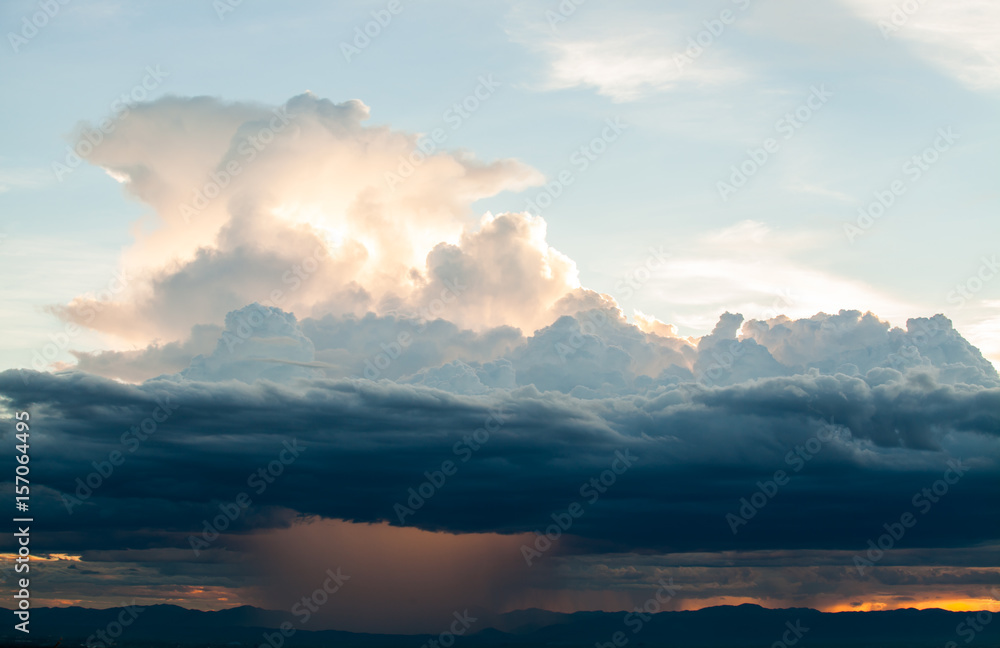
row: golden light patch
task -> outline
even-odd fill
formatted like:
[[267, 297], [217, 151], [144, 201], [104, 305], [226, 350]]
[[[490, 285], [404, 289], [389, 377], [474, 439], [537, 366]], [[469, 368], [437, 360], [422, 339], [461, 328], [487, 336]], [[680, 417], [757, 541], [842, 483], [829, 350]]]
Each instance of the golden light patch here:
[[822, 608], [822, 612], [864, 612], [912, 608], [921, 610], [930, 609], [939, 609], [956, 612], [966, 612], [987, 610], [993, 612], [1000, 612], [1000, 601], [989, 598], [978, 598], [930, 599], [919, 601], [902, 601], [891, 597], [887, 597], [883, 599], [867, 600], [858, 605], [851, 603], [840, 603]]
[[[77, 555], [64, 554], [60, 553], [52, 553], [50, 554], [33, 554], [30, 558], [31, 562], [45, 562], [66, 561], [81, 562], [81, 556]], [[19, 555], [15, 553], [0, 553], [0, 560], [13, 562]]]

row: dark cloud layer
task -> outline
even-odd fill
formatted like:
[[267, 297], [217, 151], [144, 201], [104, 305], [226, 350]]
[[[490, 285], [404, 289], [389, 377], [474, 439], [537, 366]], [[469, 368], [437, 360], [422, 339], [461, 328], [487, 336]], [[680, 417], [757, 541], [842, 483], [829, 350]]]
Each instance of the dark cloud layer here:
[[[526, 339], [505, 328], [474, 334], [440, 321], [428, 325], [391, 318], [306, 320], [302, 324], [277, 310], [267, 325], [252, 326], [233, 352], [225, 342], [181, 373], [130, 386], [81, 372], [58, 375], [8, 371], [0, 375], [0, 391], [10, 408], [30, 410], [34, 417], [33, 471], [48, 490], [35, 494], [49, 531], [39, 542], [54, 551], [188, 546], [187, 537], [247, 487], [248, 476], [279, 457], [287, 440], [306, 448], [229, 529], [230, 533], [288, 526], [298, 515], [400, 523], [394, 506], [450, 459], [459, 468], [404, 524], [432, 531], [520, 533], [543, 529], [581, 495], [581, 486], [611, 468], [617, 451], [637, 458], [572, 527], [565, 551], [694, 551], [736, 549], [858, 549], [904, 512], [914, 510], [913, 498], [957, 460], [969, 468], [908, 534], [907, 547], [968, 547], [998, 539], [996, 492], [1000, 391], [994, 369], [941, 318], [911, 320], [903, 332], [853, 312], [798, 321], [748, 322], [736, 338], [742, 317], [725, 315], [716, 330], [696, 347], [642, 332], [611, 315], [595, 323], [594, 310], [563, 318]], [[324, 371], [359, 374], [378, 348], [371, 339], [395, 340], [405, 328], [419, 341], [405, 347], [384, 372], [398, 381], [320, 377]], [[726, 518], [781, 469], [790, 479], [734, 536]], [[126, 458], [70, 516], [62, 501], [116, 449]], [[141, 443], [125, 434], [159, 409], [173, 410]], [[489, 440], [473, 449], [462, 440], [489, 422]], [[238, 335], [245, 310], [227, 317], [227, 331]], [[828, 354], [795, 352], [805, 336]], [[4, 422], [6, 441], [14, 431]]]

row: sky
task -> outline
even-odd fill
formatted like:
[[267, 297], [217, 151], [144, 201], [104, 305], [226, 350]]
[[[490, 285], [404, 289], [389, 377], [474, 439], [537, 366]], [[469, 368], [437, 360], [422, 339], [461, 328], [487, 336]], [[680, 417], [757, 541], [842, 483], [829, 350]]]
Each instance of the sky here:
[[42, 604], [107, 607], [132, 599], [216, 610], [243, 604], [287, 610], [329, 567], [353, 576], [314, 622], [316, 629], [432, 631], [458, 609], [626, 610], [642, 603], [665, 577], [678, 587], [672, 610], [742, 602], [833, 610], [920, 607], [1000, 610], [987, 591], [999, 574], [995, 492], [1000, 422], [997, 173], [1000, 9], [991, 1], [729, 0], [714, 2], [314, 2], [10, 0], [1, 7], [0, 83], [8, 96], [0, 126], [0, 405], [5, 441], [15, 438], [14, 412], [29, 411], [36, 423], [31, 465], [40, 474], [31, 499], [47, 529], [37, 540]]

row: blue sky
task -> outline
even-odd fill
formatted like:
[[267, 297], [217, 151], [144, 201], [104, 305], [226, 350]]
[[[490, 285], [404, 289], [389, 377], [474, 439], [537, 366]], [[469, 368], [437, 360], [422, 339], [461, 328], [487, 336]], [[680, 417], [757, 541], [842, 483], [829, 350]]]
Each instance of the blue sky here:
[[[357, 97], [371, 107], [371, 123], [419, 133], [444, 125], [443, 112], [475, 89], [479, 75], [490, 74], [502, 85], [442, 146], [468, 149], [482, 159], [517, 158], [553, 179], [613, 116], [628, 125], [627, 131], [544, 212], [550, 243], [578, 263], [583, 285], [607, 293], [647, 255], [648, 244], [662, 245], [677, 258], [723, 256], [734, 261], [733, 275], [704, 280], [688, 263], [656, 276], [621, 304], [678, 325], [684, 334], [704, 334], [723, 309], [766, 309], [778, 295], [790, 294], [789, 315], [844, 308], [870, 309], [900, 326], [906, 316], [945, 312], [996, 360], [988, 329], [998, 320], [998, 284], [988, 283], [959, 309], [947, 299], [956, 284], [965, 283], [995, 249], [999, 197], [992, 186], [998, 137], [996, 49], [981, 33], [992, 12], [986, 3], [958, 3], [945, 23], [933, 5], [923, 6], [886, 39], [877, 23], [890, 17], [893, 4], [867, 0], [812, 3], [808, 12], [789, 2], [633, 3], [624, 6], [585, 1], [564, 17], [557, 2], [400, 3], [401, 11], [349, 63], [341, 50], [385, 3], [279, 5], [248, 0], [222, 14], [209, 2], [70, 2], [30, 41], [3, 49], [2, 82], [9, 96], [0, 161], [7, 297], [19, 297], [5, 316], [4, 364], [23, 365], [25, 340], [39, 341], [61, 327], [43, 308], [105, 285], [134, 226], [156, 227], [150, 210], [127, 198], [105, 172], [85, 164], [57, 182], [51, 164], [64, 156], [68, 137], [79, 120], [96, 122], [112, 113], [111, 101], [140, 83], [148, 65], [169, 74], [149, 95], [202, 96], [277, 104], [306, 90], [337, 102]], [[931, 144], [939, 128], [951, 128], [962, 137], [876, 224], [851, 243], [843, 228], [899, 175], [905, 161]], [[776, 121], [800, 105], [818, 84], [834, 95], [737, 193], [722, 201], [716, 184], [775, 132]], [[479, 200], [474, 211], [520, 211], [540, 188]], [[744, 221], [756, 222], [757, 242], [742, 238], [735, 251], [705, 240]], [[33, 2], [7, 2], [1, 20], [12, 32], [39, 7]], [[676, 57], [700, 34], [707, 47], [679, 69]], [[705, 26], [725, 10], [732, 20], [717, 37]], [[794, 275], [797, 268], [823, 276], [804, 279]], [[99, 341], [80, 337], [84, 348]]]

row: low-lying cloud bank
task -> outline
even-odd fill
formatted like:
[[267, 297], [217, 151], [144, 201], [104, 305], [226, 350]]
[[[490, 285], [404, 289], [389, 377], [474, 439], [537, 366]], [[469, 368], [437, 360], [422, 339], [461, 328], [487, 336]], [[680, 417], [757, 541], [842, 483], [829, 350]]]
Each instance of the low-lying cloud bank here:
[[[637, 459], [571, 528], [584, 544], [636, 551], [855, 547], [956, 460], [970, 467], [955, 490], [936, 507], [935, 516], [962, 522], [916, 527], [911, 541], [943, 546], [995, 540], [988, 494], [995, 480], [1000, 413], [1000, 381], [991, 366], [940, 317], [911, 320], [905, 332], [853, 311], [795, 321], [745, 322], [727, 313], [711, 335], [693, 342], [645, 333], [610, 311], [592, 310], [561, 318], [527, 338], [506, 327], [476, 333], [442, 321], [422, 323], [390, 317], [298, 320], [280, 310], [251, 306], [231, 314], [216, 348], [179, 372], [131, 386], [80, 372], [58, 375], [11, 371], [0, 374], [0, 390], [10, 407], [31, 409], [43, 431], [37, 469], [52, 492], [53, 547], [109, 548], [122, 538], [102, 532], [111, 525], [124, 534], [143, 528], [144, 545], [184, 545], [183, 536], [239, 492], [251, 471], [276, 459], [289, 438], [307, 448], [232, 530], [286, 525], [298, 514], [372, 522], [380, 520], [451, 532], [527, 533], [551, 524], [550, 516], [580, 497], [580, 486], [611, 468], [618, 451]], [[732, 531], [726, 518], [779, 469], [792, 477], [752, 520]], [[59, 492], [68, 495], [116, 449], [125, 461], [67, 516]], [[406, 504], [409, 494], [449, 460], [457, 467], [423, 504]], [[151, 417], [164, 419], [141, 441], [142, 421]], [[376, 380], [349, 375], [377, 371]], [[397, 503], [413, 511], [401, 517]]]

